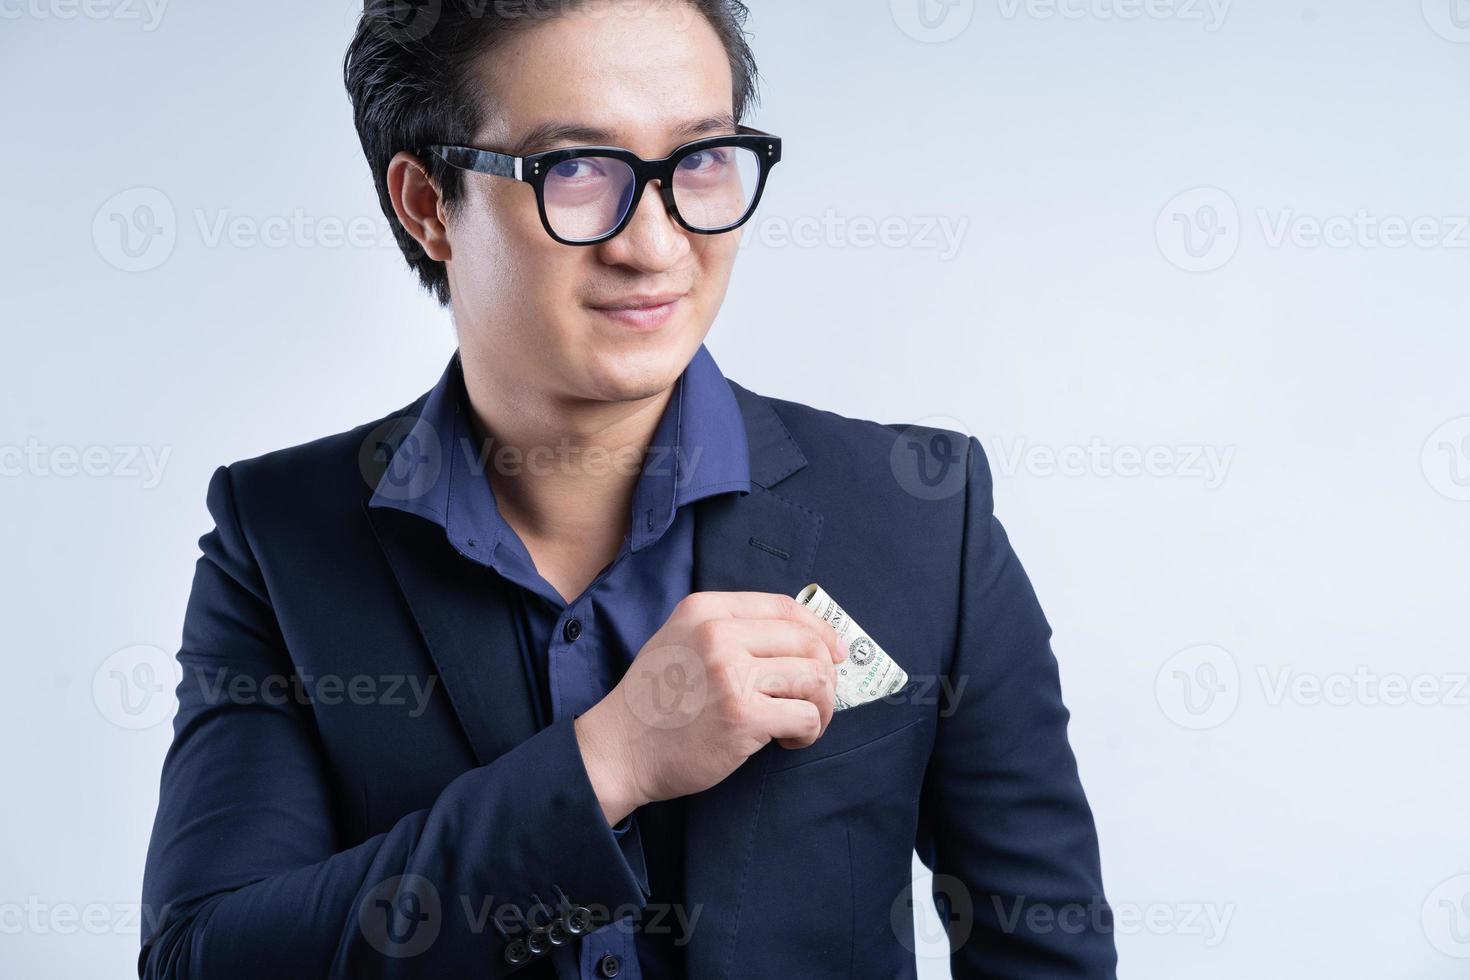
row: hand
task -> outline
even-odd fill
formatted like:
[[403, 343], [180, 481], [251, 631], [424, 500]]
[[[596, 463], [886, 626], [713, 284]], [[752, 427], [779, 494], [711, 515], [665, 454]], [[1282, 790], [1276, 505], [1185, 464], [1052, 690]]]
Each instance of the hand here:
[[835, 630], [790, 596], [761, 592], [701, 592], [685, 597], [658, 631], [645, 644], [616, 688], [573, 722], [587, 770], [610, 825], [645, 803], [693, 794], [717, 784], [773, 738], [786, 748], [808, 747], [824, 733], [833, 712], [836, 676], [834, 665], [847, 657]]

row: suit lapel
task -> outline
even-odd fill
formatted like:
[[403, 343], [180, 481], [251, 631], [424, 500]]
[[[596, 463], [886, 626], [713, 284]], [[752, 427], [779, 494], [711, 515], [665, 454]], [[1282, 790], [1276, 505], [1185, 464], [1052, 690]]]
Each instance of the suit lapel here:
[[[810, 579], [822, 521], [821, 515], [769, 490], [771, 486], [805, 466], [807, 461], [768, 401], [731, 382], [745, 421], [749, 443], [753, 491], [748, 495], [722, 494], [696, 502], [693, 591], [762, 591], [794, 596]], [[700, 909], [699, 927], [693, 930], [686, 950], [688, 975], [720, 979], [731, 976], [741, 904], [747, 891], [746, 868], [757, 824], [764, 768], [771, 754], [769, 744], [719, 784], [687, 799], [683, 899], [687, 909]]]
[[427, 534], [421, 518], [389, 508], [365, 508], [394, 574], [429, 649], [443, 687], [466, 734], [478, 764], [484, 766], [537, 732], [535, 673], [523, 654], [517, 631], [512, 586], [493, 571], [458, 555], [442, 533]]

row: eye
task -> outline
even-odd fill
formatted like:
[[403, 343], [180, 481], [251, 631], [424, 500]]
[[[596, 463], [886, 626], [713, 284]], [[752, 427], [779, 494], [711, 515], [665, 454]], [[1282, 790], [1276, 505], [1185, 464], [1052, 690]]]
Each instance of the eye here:
[[723, 148], [713, 148], [693, 153], [681, 160], [679, 166], [681, 170], [689, 171], [693, 173], [708, 172], [724, 165], [728, 162], [729, 149]]
[[592, 158], [575, 158], [555, 165], [548, 173], [549, 176], [562, 181], [593, 179], [604, 175], [602, 170]]

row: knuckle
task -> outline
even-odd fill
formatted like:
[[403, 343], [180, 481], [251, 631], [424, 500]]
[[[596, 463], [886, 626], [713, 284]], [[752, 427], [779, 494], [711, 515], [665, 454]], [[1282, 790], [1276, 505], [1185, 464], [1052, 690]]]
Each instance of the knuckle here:
[[723, 718], [728, 727], [733, 731], [742, 732], [752, 728], [754, 724], [753, 713], [754, 709], [750, 699], [742, 696], [736, 690], [731, 692], [724, 702]]
[[686, 594], [676, 605], [676, 609], [686, 616], [697, 616], [707, 604], [707, 594], [700, 592]]
[[755, 692], [759, 688], [751, 672], [737, 664], [732, 663], [724, 667], [721, 672], [723, 678], [721, 695], [728, 705], [737, 706], [747, 710]]
[[807, 707], [805, 711], [804, 728], [805, 736], [809, 742], [815, 742], [822, 732], [822, 722], [820, 710], [806, 701]]
[[815, 633], [810, 636], [806, 650], [807, 655], [812, 659], [818, 661], [825, 661], [830, 660], [830, 650], [823, 637]]
[[740, 686], [738, 673], [734, 664], [726, 662], [722, 659], [717, 659], [711, 663], [709, 674], [713, 677], [711, 686], [714, 696], [723, 699], [731, 699], [738, 693]]
[[725, 621], [717, 619], [706, 619], [694, 625], [692, 633], [698, 649], [707, 656], [724, 648], [725, 642], [728, 638], [728, 625]]

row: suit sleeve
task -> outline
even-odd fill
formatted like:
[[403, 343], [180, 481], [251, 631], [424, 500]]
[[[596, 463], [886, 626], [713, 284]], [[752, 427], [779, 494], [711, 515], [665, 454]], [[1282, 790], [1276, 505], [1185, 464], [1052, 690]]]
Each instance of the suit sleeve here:
[[612, 832], [620, 847], [624, 860], [637, 881], [645, 900], [651, 895], [650, 887], [640, 825], [637, 820], [636, 809], [612, 827]]
[[1114, 978], [1116, 967], [1112, 914], [1103, 893], [1097, 835], [1067, 735], [1069, 713], [1061, 697], [1057, 662], [1050, 647], [1051, 630], [1025, 573], [993, 511], [992, 483], [982, 447], [973, 436], [968, 442], [957, 644], [948, 678], [955, 696], [942, 700], [935, 744], [921, 798], [918, 851], [934, 875], [934, 901], [950, 933], [952, 975], [956, 978]]
[[602, 812], [586, 772], [570, 718], [553, 723], [488, 765], [469, 770], [448, 784], [429, 808], [406, 815], [384, 833], [346, 848], [337, 837], [332, 777], [307, 703], [286, 693], [293, 671], [261, 572], [238, 522], [230, 472], [222, 466], [211, 480], [207, 502], [216, 527], [203, 537], [177, 659], [182, 669], [171, 747], [166, 754], [143, 884], [144, 926], [138, 969], [140, 978], [182, 978], [508, 976], [519, 970], [504, 955], [513, 938], [526, 935], [525, 917], [547, 912], [533, 906], [533, 893], [556, 916], [559, 894], [596, 914], [644, 907], [641, 888]]

